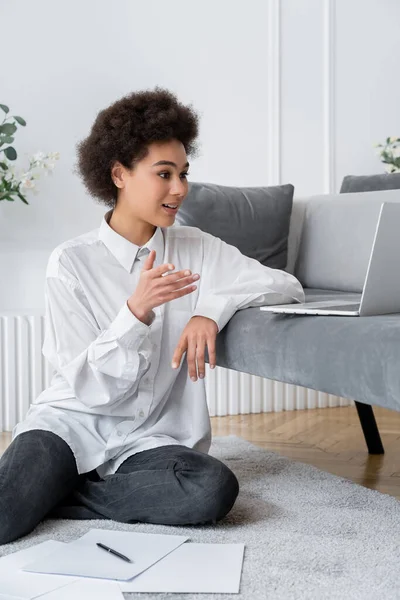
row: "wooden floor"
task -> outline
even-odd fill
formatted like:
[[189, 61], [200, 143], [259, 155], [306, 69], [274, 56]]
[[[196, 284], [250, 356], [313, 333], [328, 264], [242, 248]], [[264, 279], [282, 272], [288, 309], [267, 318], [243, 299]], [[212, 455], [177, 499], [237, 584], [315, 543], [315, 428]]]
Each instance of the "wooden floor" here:
[[351, 480], [366, 487], [395, 497], [400, 500], [400, 412], [389, 410], [374, 406], [373, 410], [385, 451], [384, 455], [369, 455], [355, 407], [342, 407], [230, 416], [212, 418], [213, 436], [236, 435], [254, 444], [295, 460], [313, 465], [322, 470]]
[[[374, 407], [375, 416], [385, 451], [385, 455], [369, 455], [355, 407], [330, 408], [218, 417], [211, 417], [213, 436], [236, 435], [257, 445], [297, 461], [314, 465], [320, 469], [349, 479], [361, 485], [395, 497], [400, 500], [400, 412]], [[0, 433], [0, 455], [11, 441], [11, 433]]]

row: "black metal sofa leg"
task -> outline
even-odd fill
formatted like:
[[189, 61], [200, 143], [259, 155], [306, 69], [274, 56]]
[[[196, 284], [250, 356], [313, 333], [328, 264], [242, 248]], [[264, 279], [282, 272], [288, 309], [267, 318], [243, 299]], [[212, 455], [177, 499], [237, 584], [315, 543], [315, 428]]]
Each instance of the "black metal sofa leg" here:
[[384, 454], [384, 450], [372, 407], [371, 405], [355, 401], [355, 403], [360, 421], [368, 449], [369, 454]]

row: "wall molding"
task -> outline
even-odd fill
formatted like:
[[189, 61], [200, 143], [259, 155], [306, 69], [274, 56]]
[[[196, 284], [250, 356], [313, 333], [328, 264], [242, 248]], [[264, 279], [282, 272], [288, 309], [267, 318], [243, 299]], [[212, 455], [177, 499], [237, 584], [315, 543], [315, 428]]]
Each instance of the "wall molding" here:
[[322, 75], [323, 87], [323, 164], [324, 175], [323, 178], [324, 193], [337, 193], [336, 188], [336, 154], [335, 131], [336, 120], [335, 107], [335, 73], [336, 19], [335, 0], [324, 0], [322, 15], [323, 17], [323, 71]]
[[267, 21], [267, 35], [268, 43], [267, 58], [268, 72], [267, 76], [268, 80], [268, 149], [268, 164], [267, 168], [268, 176], [268, 185], [277, 185], [281, 183], [281, 56], [281, 13], [280, 0], [268, 0]]

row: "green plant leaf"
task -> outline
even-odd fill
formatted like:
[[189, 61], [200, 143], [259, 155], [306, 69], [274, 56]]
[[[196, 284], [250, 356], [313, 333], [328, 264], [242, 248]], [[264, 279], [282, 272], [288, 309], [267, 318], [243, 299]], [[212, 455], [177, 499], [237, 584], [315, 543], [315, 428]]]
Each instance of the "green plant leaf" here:
[[0, 104], [0, 108], [7, 114], [9, 112], [9, 108], [6, 105]]
[[0, 168], [4, 170], [4, 171], [8, 170], [8, 165], [6, 163], [2, 162], [0, 162]]
[[30, 204], [29, 203], [20, 192], [17, 192], [17, 194], [22, 201], [26, 204]]
[[0, 145], [6, 144], [4, 143], [11, 144], [14, 140], [15, 138], [11, 136], [1, 136], [0, 134]]
[[16, 160], [17, 156], [17, 152], [15, 150], [12, 146], [10, 146], [3, 150], [6, 156], [9, 160]]
[[0, 126], [0, 133], [8, 135], [13, 135], [17, 129], [16, 125], [15, 125], [11, 123], [5, 123], [1, 125]]
[[13, 117], [20, 125], [25, 126], [26, 126], [26, 122], [22, 117], [18, 116], [13, 116]]

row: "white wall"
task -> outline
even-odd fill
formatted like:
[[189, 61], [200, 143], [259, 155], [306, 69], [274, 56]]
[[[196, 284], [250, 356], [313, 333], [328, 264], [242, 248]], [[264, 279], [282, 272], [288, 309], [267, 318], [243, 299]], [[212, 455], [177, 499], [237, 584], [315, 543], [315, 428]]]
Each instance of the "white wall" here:
[[396, 0], [207, 0], [198, 3], [175, 0], [120, 0], [114, 3], [103, 0], [70, 0], [66, 2], [15, 0], [0, 3], [2, 62], [0, 101], [27, 120], [28, 126], [17, 131], [15, 144], [21, 158], [38, 150], [61, 152], [53, 177], [39, 180], [40, 196], [28, 195], [29, 207], [20, 202], [0, 202], [0, 309], [32, 312], [43, 308], [43, 285], [47, 256], [58, 243], [98, 226], [106, 208], [98, 205], [86, 194], [80, 180], [72, 172], [75, 160], [75, 143], [87, 135], [97, 112], [128, 92], [158, 85], [174, 90], [183, 102], [192, 104], [201, 114], [200, 132], [201, 156], [191, 164], [191, 180], [237, 185], [269, 185], [292, 182], [298, 196], [337, 191], [344, 175], [383, 172], [372, 145], [390, 135], [398, 135], [399, 111], [398, 44], [400, 24], [400, 3]]

